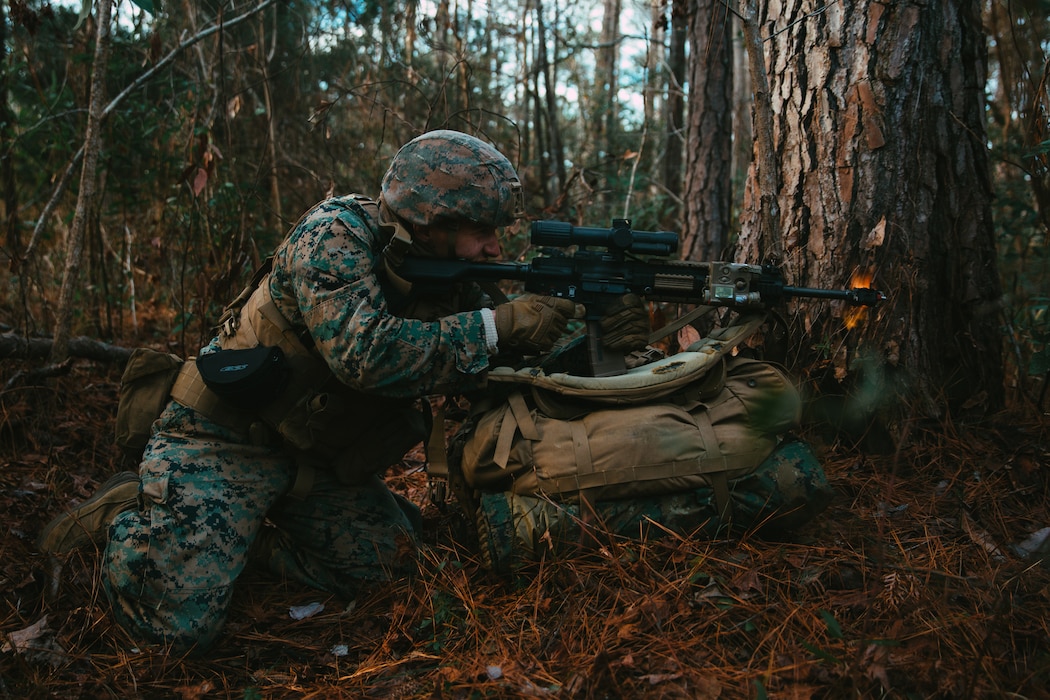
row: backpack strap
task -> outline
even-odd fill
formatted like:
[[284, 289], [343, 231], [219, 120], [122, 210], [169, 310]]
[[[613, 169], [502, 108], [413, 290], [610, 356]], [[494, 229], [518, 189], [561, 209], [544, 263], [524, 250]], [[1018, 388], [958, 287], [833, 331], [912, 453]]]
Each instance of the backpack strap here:
[[494, 452], [494, 462], [505, 470], [509, 460], [515, 434], [519, 432], [525, 440], [538, 441], [541, 437], [537, 427], [532, 418], [529, 408], [520, 392], [513, 392], [507, 398], [509, 409], [504, 415]]
[[442, 509], [447, 501], [450, 478], [450, 468], [445, 437], [445, 407], [443, 401], [438, 407], [436, 413], [433, 417], [430, 435], [425, 446], [427, 461], [426, 470], [429, 482], [430, 501]]
[[446, 442], [445, 425], [446, 403], [452, 397], [447, 397], [438, 405], [432, 421], [431, 432], [426, 444], [427, 465], [426, 469], [429, 483], [429, 500], [443, 512], [447, 507], [449, 491], [454, 495], [459, 506], [469, 521], [473, 522], [478, 509], [478, 499], [476, 493], [467, 482], [463, 474], [461, 462], [454, 452], [453, 459], [449, 459], [449, 448]]
[[263, 263], [254, 273], [248, 284], [229, 305], [225, 307], [217, 325], [218, 331], [225, 337], [235, 335], [240, 324], [240, 312], [256, 289], [272, 270], [273, 262], [273, 256], [265, 258]]

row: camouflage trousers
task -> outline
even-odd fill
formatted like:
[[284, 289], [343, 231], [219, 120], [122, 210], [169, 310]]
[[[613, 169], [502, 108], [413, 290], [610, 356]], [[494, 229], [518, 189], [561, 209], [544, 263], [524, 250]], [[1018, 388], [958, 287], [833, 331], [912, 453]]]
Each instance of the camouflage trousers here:
[[[277, 574], [344, 597], [353, 597], [363, 586], [411, 575], [415, 570], [418, 508], [391, 492], [377, 476], [362, 485], [347, 486], [320, 470], [310, 492], [302, 499], [286, 497], [296, 476], [295, 462], [279, 448], [246, 444], [243, 437], [207, 420], [194, 411], [172, 402], [157, 422], [140, 466], [142, 508], [121, 513], [111, 525], [103, 565], [103, 583], [118, 621], [137, 638], [182, 649], [204, 649], [212, 643], [225, 623], [234, 583], [252, 556]], [[265, 546], [252, 548], [263, 529]]]

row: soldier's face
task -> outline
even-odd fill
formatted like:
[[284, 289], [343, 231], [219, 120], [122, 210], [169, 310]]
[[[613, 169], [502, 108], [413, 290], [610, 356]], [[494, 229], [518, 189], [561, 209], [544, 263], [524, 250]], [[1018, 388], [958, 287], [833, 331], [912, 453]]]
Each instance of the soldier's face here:
[[[454, 228], [430, 227], [423, 231], [417, 231], [418, 238], [432, 251], [440, 257], [448, 257], [475, 262], [480, 262], [500, 256], [501, 251], [496, 228], [473, 223], [464, 223]], [[450, 250], [449, 244], [450, 240], [454, 241], [454, 250]]]
[[501, 249], [495, 228], [474, 224], [459, 227], [455, 237], [455, 258], [477, 262], [499, 257], [501, 253]]

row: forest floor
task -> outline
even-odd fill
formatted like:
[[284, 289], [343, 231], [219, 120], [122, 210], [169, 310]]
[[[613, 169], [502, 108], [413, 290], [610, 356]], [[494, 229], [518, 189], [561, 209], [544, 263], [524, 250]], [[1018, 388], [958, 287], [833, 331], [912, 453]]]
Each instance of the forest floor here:
[[[248, 571], [238, 587], [224, 636], [203, 658], [140, 646], [114, 623], [99, 584], [99, 554], [92, 548], [55, 562], [35, 551], [34, 538], [49, 518], [93, 493], [119, 467], [112, 439], [119, 369], [79, 360], [69, 374], [32, 385], [19, 373], [32, 365], [4, 359], [0, 374], [0, 698], [316, 698], [365, 697], [434, 698], [535, 697], [582, 698], [1050, 698], [1050, 574], [1038, 551], [1037, 538], [1049, 532], [1050, 424], [1038, 410], [1016, 410], [974, 424], [914, 427], [907, 445], [890, 455], [872, 455], [838, 444], [815, 443], [837, 495], [829, 510], [786, 543], [747, 537], [715, 541], [683, 538], [628, 543], [586, 556], [539, 565], [512, 580], [493, 577], [453, 535], [457, 519], [426, 505], [428, 532], [420, 577], [350, 601]], [[427, 500], [421, 461], [410, 459], [388, 476], [390, 484], [423, 506]], [[314, 603], [324, 604], [319, 614], [296, 621], [289, 610]]]

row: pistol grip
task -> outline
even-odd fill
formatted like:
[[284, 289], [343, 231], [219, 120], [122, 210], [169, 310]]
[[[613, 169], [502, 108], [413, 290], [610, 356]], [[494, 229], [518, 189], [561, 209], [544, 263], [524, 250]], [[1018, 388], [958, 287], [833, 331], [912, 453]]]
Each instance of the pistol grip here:
[[596, 377], [613, 376], [624, 374], [627, 370], [623, 354], [612, 350], [605, 346], [603, 342], [600, 321], [596, 319], [587, 319], [586, 322], [588, 354], [592, 376]]

